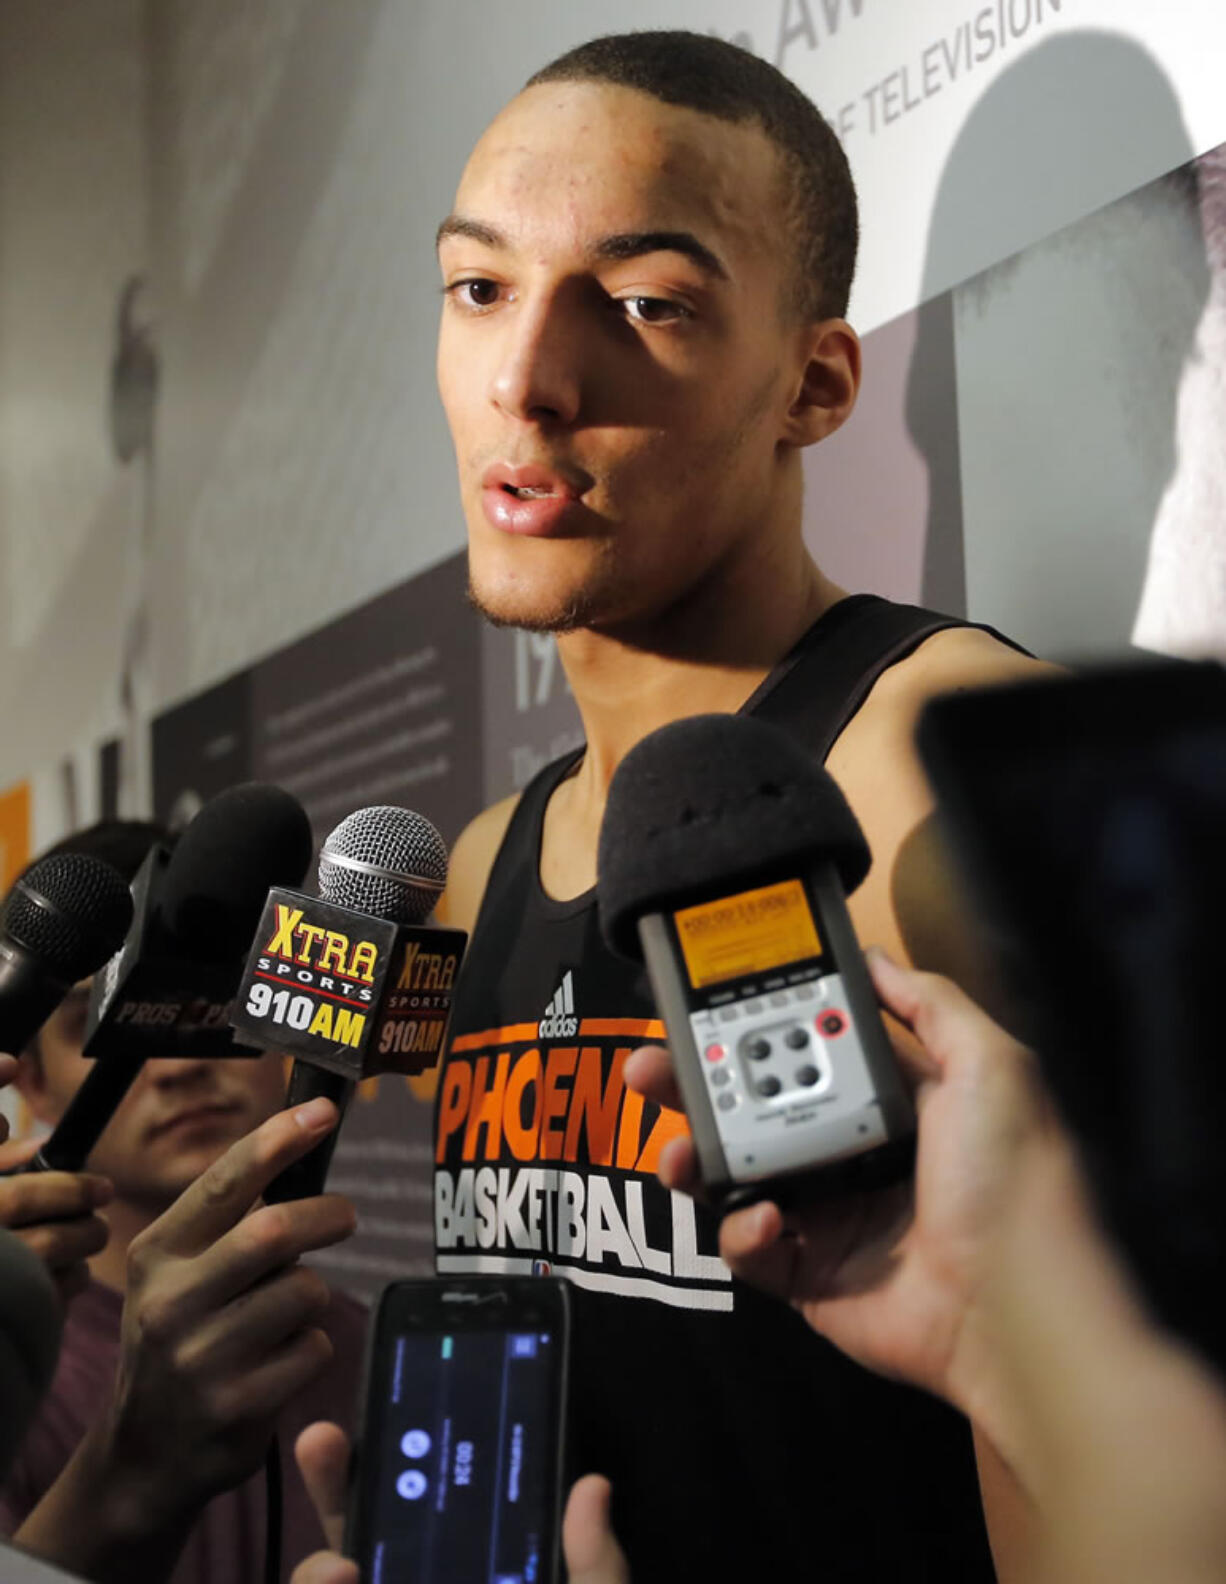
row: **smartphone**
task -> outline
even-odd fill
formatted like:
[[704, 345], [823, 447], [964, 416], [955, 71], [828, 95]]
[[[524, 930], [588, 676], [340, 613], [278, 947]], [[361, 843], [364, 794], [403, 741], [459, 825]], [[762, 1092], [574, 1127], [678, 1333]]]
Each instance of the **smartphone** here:
[[1226, 1265], [1226, 1062], [1222, 1058], [1223, 981], [1226, 959], [1226, 671], [1213, 662], [1135, 661], [1063, 679], [963, 692], [930, 702], [919, 725], [919, 749], [937, 794], [946, 835], [987, 928], [997, 938], [1026, 1040], [1036, 1048], [1048, 1086], [1077, 1142], [1101, 1211], [1159, 1318], [1226, 1366], [1226, 1300], [1219, 1274]]
[[566, 1281], [548, 1277], [401, 1280], [385, 1288], [373, 1318], [368, 1347], [362, 1428], [352, 1470], [345, 1553], [359, 1561], [364, 1584], [553, 1584], [561, 1578], [560, 1539], [570, 1312]]

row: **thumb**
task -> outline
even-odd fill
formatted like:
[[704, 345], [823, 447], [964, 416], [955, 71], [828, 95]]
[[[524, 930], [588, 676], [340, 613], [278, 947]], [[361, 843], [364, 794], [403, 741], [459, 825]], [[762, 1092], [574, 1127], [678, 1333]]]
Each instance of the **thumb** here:
[[587, 1475], [576, 1482], [571, 1491], [563, 1521], [563, 1548], [571, 1584], [630, 1584], [629, 1567], [610, 1526], [609, 1513], [611, 1486], [603, 1476]]
[[340, 1551], [344, 1527], [350, 1445], [347, 1436], [339, 1426], [326, 1422], [316, 1422], [302, 1431], [295, 1442], [295, 1457], [306, 1488], [318, 1517], [328, 1545], [335, 1553]]

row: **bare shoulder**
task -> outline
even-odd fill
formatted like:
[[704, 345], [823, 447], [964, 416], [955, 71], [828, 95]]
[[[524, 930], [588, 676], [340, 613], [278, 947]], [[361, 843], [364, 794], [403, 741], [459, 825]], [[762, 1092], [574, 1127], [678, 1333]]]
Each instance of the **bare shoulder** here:
[[982, 629], [961, 627], [942, 630], [925, 640], [909, 657], [886, 670], [874, 691], [884, 701], [917, 711], [927, 699], [940, 693], [974, 687], [1060, 677], [1062, 668], [1027, 655]]
[[454, 844], [450, 857], [447, 888], [438, 905], [436, 915], [441, 923], [471, 931], [476, 919], [493, 864], [519, 799], [519, 794], [514, 794], [484, 810], [467, 825]]
[[[921, 643], [911, 655], [889, 667], [876, 682], [863, 705], [834, 746], [828, 763], [835, 777], [867, 792], [875, 786], [877, 790], [867, 801], [878, 802], [882, 797], [896, 805], [895, 817], [913, 820], [925, 812], [930, 797], [914, 749], [915, 725], [926, 701], [945, 692], [1061, 676], [1060, 668], [1026, 655], [979, 628], [953, 628], [936, 633]], [[883, 772], [893, 778], [893, 797], [882, 782]]]
[[1061, 676], [1059, 668], [1032, 658], [978, 628], [952, 628], [928, 637], [913, 653], [885, 670], [830, 752], [827, 764], [861, 823], [874, 858], [869, 877], [851, 900], [852, 915], [864, 942], [875, 941], [921, 965], [949, 973], [975, 994], [978, 971], [966, 965], [957, 900], [948, 880], [933, 821], [933, 794], [915, 748], [915, 729], [924, 704], [939, 693]]

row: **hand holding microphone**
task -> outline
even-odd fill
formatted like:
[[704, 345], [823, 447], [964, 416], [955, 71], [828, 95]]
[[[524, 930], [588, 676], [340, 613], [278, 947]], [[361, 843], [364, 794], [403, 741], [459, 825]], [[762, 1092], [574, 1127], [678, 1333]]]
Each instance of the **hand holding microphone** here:
[[[326, 839], [319, 861], [320, 899], [281, 887], [271, 889], [235, 1003], [233, 1023], [242, 1039], [290, 1052], [295, 1058], [287, 1098], [291, 1107], [315, 1096], [326, 1096], [343, 1112], [357, 1082], [383, 1072], [417, 1073], [438, 1060], [445, 1035], [453, 990], [467, 936], [465, 932], [423, 924], [446, 883], [447, 853], [442, 839], [427, 818], [401, 807], [377, 806], [350, 814]], [[266, 1203], [321, 1193], [336, 1138], [335, 1133], [265, 1190]]]
[[166, 1577], [204, 1502], [251, 1475], [261, 1465], [279, 1413], [331, 1358], [331, 1343], [317, 1324], [330, 1296], [319, 1274], [298, 1263], [301, 1255], [332, 1245], [352, 1233], [355, 1215], [349, 1202], [335, 1195], [270, 1207], [257, 1204], [269, 1181], [327, 1134], [337, 1121], [334, 1107], [321, 1100], [274, 1116], [230, 1147], [130, 1246], [119, 1361], [113, 1399], [16, 1536], [18, 1544], [85, 1577]]

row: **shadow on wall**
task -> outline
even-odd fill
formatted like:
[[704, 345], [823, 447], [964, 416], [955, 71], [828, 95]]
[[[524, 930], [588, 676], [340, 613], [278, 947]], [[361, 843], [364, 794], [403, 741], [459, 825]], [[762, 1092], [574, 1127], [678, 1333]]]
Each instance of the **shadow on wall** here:
[[[1226, 150], [1196, 162], [1171, 83], [1144, 49], [1117, 35], [1090, 31], [1064, 33], [1032, 49], [994, 82], [971, 111], [944, 165], [929, 226], [919, 307], [866, 335], [860, 408], [846, 429], [805, 454], [807, 543], [834, 581], [993, 623], [1039, 652], [1059, 656], [1119, 650], [1132, 638], [1148, 558], [1150, 571], [1137, 641], [1178, 651], [1192, 632], [1226, 627], [1226, 424]], [[1206, 257], [1205, 233], [1221, 237], [1214, 290]], [[1167, 172], [1136, 189], [1138, 171]]]
[[[1210, 289], [1190, 141], [1170, 82], [1145, 50], [1115, 34], [1066, 33], [1036, 47], [997, 80], [969, 114], [942, 174], [930, 224], [922, 295], [965, 281], [920, 310], [907, 387], [905, 422], [928, 468], [928, 513], [923, 532], [922, 600], [994, 623], [1040, 652], [1076, 655], [1123, 647], [1130, 639], [1155, 515], [1175, 467], [1176, 400]], [[966, 264], [1003, 239], [1017, 243], [1012, 256], [967, 279]], [[1069, 225], [1105, 189], [1128, 195]], [[1172, 172], [1131, 193], [1137, 167]]]

